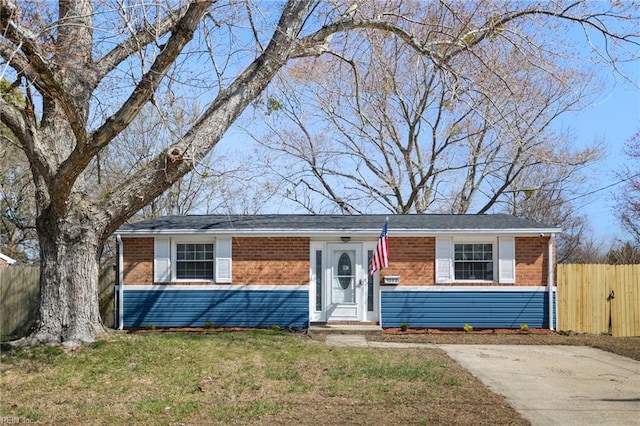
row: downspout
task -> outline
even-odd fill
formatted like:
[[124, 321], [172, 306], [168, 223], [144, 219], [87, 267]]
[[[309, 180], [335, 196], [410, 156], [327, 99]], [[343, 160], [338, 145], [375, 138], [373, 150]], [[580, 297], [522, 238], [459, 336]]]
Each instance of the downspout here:
[[553, 262], [553, 243], [555, 239], [555, 234], [551, 233], [549, 237], [548, 244], [548, 279], [547, 277], [548, 285], [548, 304], [549, 308], [548, 313], [549, 329], [554, 331], [554, 324], [555, 320], [553, 298], [554, 269], [555, 260]]
[[117, 301], [116, 312], [118, 316], [118, 329], [121, 330], [123, 329], [123, 283], [124, 279], [123, 262], [123, 243], [120, 234], [116, 234], [116, 238], [118, 246], [118, 283], [117, 287], [118, 295]]

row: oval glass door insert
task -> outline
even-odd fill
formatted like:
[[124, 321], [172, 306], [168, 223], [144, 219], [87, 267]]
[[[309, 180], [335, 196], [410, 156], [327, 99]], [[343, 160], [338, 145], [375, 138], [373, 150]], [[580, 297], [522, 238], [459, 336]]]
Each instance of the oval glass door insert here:
[[340, 285], [342, 289], [347, 289], [351, 283], [352, 277], [352, 263], [350, 257], [347, 253], [342, 253], [339, 258], [338, 263], [338, 280]]

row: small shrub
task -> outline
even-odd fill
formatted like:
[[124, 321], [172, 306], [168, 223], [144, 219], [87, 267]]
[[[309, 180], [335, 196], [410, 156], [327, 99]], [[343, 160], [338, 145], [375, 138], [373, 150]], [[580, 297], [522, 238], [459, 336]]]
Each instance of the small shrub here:
[[208, 322], [205, 322], [204, 327], [206, 329], [213, 329], [214, 327], [214, 322], [210, 321], [206, 321]]
[[473, 331], [473, 326], [469, 324], [464, 324], [463, 329], [466, 333], [469, 333]]
[[151, 323], [148, 323], [145, 325], [145, 329], [150, 330], [155, 330], [155, 325]]
[[280, 331], [283, 329], [278, 325], [274, 325], [276, 324], [272, 325], [270, 329], [273, 331]]
[[409, 328], [409, 324], [405, 322], [405, 323], [400, 324], [400, 327], [401, 331], [406, 332]]
[[529, 327], [526, 323], [522, 323], [521, 325], [520, 323], [520, 330], [524, 332], [529, 331]]

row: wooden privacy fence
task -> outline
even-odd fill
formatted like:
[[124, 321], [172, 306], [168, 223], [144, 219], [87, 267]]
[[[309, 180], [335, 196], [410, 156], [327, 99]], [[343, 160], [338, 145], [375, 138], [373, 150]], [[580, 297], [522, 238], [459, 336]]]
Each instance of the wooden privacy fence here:
[[569, 264], [558, 264], [557, 269], [557, 300], [558, 330], [568, 330], [596, 334], [609, 333], [616, 337], [640, 336], [640, 265]]
[[[4, 336], [14, 336], [19, 337], [25, 334], [33, 324], [35, 320], [39, 290], [39, 266], [13, 266], [0, 269], [0, 334]], [[99, 300], [101, 317], [106, 326], [113, 327], [114, 321], [113, 311], [115, 273], [112, 267], [105, 267], [101, 269], [99, 280]]]
[[10, 267], [0, 268], [0, 334], [4, 336], [23, 335], [32, 324], [35, 318], [35, 313], [39, 292], [39, 268], [28, 266], [12, 266]]

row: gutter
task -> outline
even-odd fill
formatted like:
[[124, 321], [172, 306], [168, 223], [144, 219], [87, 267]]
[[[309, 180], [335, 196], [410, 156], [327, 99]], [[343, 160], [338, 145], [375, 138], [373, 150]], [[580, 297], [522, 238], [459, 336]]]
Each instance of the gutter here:
[[123, 263], [124, 249], [122, 239], [120, 234], [116, 234], [116, 238], [118, 246], [118, 283], [117, 287], [118, 295], [115, 309], [116, 315], [118, 315], [117, 319], [118, 329], [121, 330], [123, 329], [123, 286], [124, 276]]
[[[193, 235], [238, 236], [277, 236], [300, 237], [333, 237], [337, 238], [347, 235], [354, 237], [362, 237], [376, 239], [380, 233], [380, 229], [322, 229], [266, 228], [218, 229], [147, 229], [119, 229], [120, 235], [148, 237], [160, 235], [184, 236]], [[418, 236], [425, 237], [478, 234], [488, 235], [531, 236], [543, 234], [553, 234], [561, 230], [557, 228], [488, 229], [482, 228], [420, 229], [398, 228], [389, 228], [389, 236], [414, 237]]]

